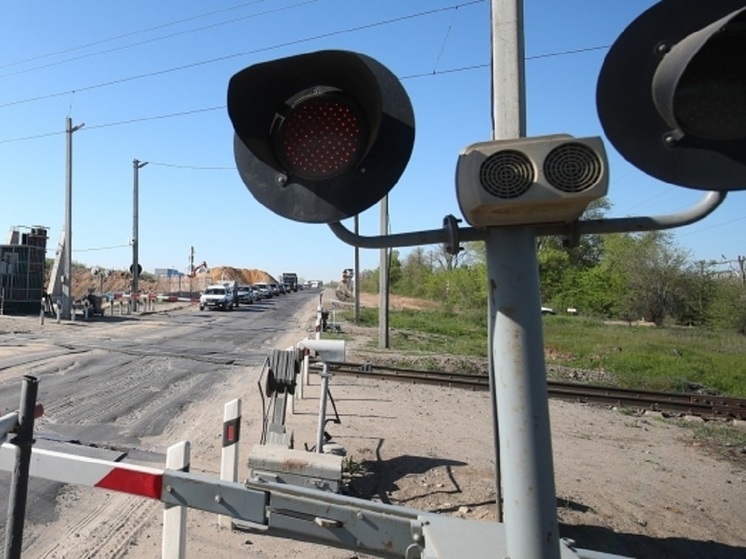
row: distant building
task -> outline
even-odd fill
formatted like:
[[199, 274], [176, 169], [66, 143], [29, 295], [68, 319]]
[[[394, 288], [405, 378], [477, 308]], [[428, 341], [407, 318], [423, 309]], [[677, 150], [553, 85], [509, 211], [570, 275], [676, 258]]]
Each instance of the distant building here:
[[16, 227], [10, 231], [7, 244], [0, 246], [0, 312], [23, 314], [39, 312], [44, 294], [46, 245], [48, 237], [46, 227], [35, 226], [30, 228], [29, 233], [20, 233]]
[[155, 276], [160, 277], [166, 277], [170, 278], [175, 277], [180, 277], [184, 275], [183, 273], [175, 269], [167, 268], [155, 268]]

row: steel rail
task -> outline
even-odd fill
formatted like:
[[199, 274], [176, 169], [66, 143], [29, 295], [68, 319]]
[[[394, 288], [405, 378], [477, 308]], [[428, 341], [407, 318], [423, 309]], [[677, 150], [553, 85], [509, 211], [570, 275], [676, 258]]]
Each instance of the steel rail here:
[[[610, 404], [664, 412], [694, 415], [703, 417], [746, 420], [746, 399], [703, 394], [672, 393], [556, 380], [548, 380], [547, 385], [548, 395], [553, 398], [588, 403]], [[475, 390], [489, 390], [489, 380], [486, 375], [477, 374], [431, 371], [376, 365], [368, 363], [351, 363], [333, 362], [327, 364], [333, 374], [339, 374], [414, 384], [424, 384]]]

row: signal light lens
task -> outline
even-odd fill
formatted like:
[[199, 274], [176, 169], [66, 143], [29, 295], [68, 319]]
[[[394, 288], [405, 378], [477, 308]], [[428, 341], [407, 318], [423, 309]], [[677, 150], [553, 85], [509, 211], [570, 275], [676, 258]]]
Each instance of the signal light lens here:
[[746, 185], [746, 73], [743, 66], [746, 53], [746, 8], [743, 0], [660, 0], [644, 12], [627, 27], [609, 50], [599, 76], [596, 99], [599, 117], [607, 137], [625, 159], [649, 175], [672, 184], [703, 190], [744, 190]]
[[673, 97], [674, 114], [677, 122], [685, 134], [692, 134], [698, 137], [711, 140], [740, 140], [746, 137], [746, 78], [743, 61], [746, 54], [746, 12], [742, 12], [739, 16], [730, 21], [726, 27], [710, 39], [692, 59], [683, 73]]
[[310, 180], [325, 180], [344, 173], [356, 165], [363, 157], [368, 141], [368, 127], [362, 114], [352, 102], [343, 95], [323, 93], [316, 95], [302, 98], [290, 106], [287, 112], [278, 119], [273, 135], [273, 140], [277, 157], [290, 175]]
[[378, 61], [365, 55], [349, 51], [327, 50], [293, 56], [249, 66], [233, 75], [228, 86], [228, 114], [234, 129], [234, 156], [241, 179], [257, 201], [281, 216], [306, 223], [334, 223], [358, 214], [382, 199], [395, 184], [406, 167], [414, 142], [414, 116], [410, 100], [396, 76]]

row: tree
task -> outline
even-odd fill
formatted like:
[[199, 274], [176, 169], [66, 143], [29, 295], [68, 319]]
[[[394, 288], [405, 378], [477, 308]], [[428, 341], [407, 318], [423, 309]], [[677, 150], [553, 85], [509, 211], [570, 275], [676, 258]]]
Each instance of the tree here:
[[417, 247], [405, 257], [404, 261], [401, 266], [401, 278], [397, 285], [397, 292], [406, 295], [417, 297], [425, 297], [427, 294], [429, 281], [433, 273], [429, 255], [425, 251], [423, 247]]
[[553, 304], [560, 294], [566, 291], [566, 280], [570, 274], [571, 263], [568, 252], [557, 246], [550, 244], [539, 251], [538, 258], [542, 300]]
[[676, 318], [677, 322], [689, 325], [701, 325], [706, 323], [708, 319], [708, 310], [716, 294], [717, 287], [713, 269], [715, 262], [701, 260], [691, 264], [684, 271], [684, 294], [681, 306], [677, 311]]
[[390, 249], [388, 253], [388, 281], [389, 289], [393, 290], [396, 285], [402, 280], [402, 264], [399, 255], [399, 251]]
[[[589, 311], [583, 292], [577, 290], [579, 277], [584, 270], [590, 270], [601, 262], [603, 251], [603, 239], [601, 235], [586, 235], [579, 238], [575, 246], [568, 246], [567, 239], [555, 236], [549, 237], [540, 237], [537, 241], [537, 251], [542, 297], [544, 303], [561, 307], [582, 307]], [[612, 207], [605, 197], [591, 203], [581, 217], [582, 220], [599, 219]], [[598, 312], [595, 308], [592, 312]]]
[[[594, 234], [581, 236], [577, 241], [577, 245], [568, 245], [568, 239], [555, 236], [539, 238], [537, 242], [537, 250], [540, 255], [543, 250], [561, 250], [567, 253], [569, 264], [574, 267], [589, 268], [598, 264], [601, 260], [603, 252], [603, 235]], [[605, 197], [590, 203], [582, 215], [580, 220], [593, 220], [603, 218], [612, 206]]]
[[452, 254], [447, 251], [444, 244], [439, 244], [428, 252], [430, 256], [433, 268], [444, 271], [450, 271], [462, 265], [472, 263], [475, 259], [475, 253], [478, 252], [477, 246], [485, 244], [483, 242], [466, 242], [461, 246], [461, 250], [456, 254]]
[[610, 274], [621, 276], [623, 292], [616, 295], [620, 297], [618, 310], [625, 319], [643, 318], [660, 325], [667, 316], [676, 312], [683, 302], [685, 295], [684, 271], [687, 263], [687, 252], [674, 246], [671, 235], [664, 232], [655, 231], [637, 234], [608, 235], [604, 242], [605, 251], [604, 264]]
[[715, 293], [711, 304], [708, 310], [709, 321], [714, 327], [733, 331], [746, 336], [746, 287], [739, 279], [732, 277], [719, 279], [715, 284]]

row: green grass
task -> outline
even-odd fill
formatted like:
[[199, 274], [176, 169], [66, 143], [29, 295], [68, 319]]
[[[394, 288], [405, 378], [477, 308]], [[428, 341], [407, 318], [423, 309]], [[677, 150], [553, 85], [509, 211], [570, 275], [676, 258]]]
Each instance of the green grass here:
[[[746, 337], [735, 334], [690, 328], [661, 328], [606, 324], [600, 321], [578, 317], [551, 316], [543, 318], [545, 346], [548, 350], [548, 363], [586, 369], [603, 370], [611, 372], [622, 386], [669, 391], [690, 391], [698, 388], [739, 397], [746, 397]], [[436, 310], [391, 311], [389, 317], [391, 347], [398, 350], [415, 350], [457, 355], [486, 357], [487, 349], [486, 317]], [[361, 324], [367, 326], [377, 326], [377, 309], [362, 309]], [[348, 321], [352, 316], [343, 316]]]
[[[389, 340], [392, 346], [400, 350], [435, 352], [457, 355], [487, 356], [486, 328], [478, 319], [465, 314], [439, 310], [403, 310], [390, 312], [389, 317], [390, 336]], [[360, 322], [362, 326], [374, 327], [378, 325], [378, 309], [361, 309]], [[343, 319], [352, 321], [352, 313], [343, 313]]]
[[597, 321], [565, 317], [548, 317], [545, 321], [545, 346], [550, 349], [551, 363], [589, 369], [599, 369], [612, 372], [622, 385], [669, 391], [688, 391], [699, 388], [746, 398], [746, 337], [735, 334], [690, 328], [660, 328], [607, 324]]
[[685, 421], [679, 421], [678, 424], [687, 428], [691, 429], [694, 438], [701, 441], [707, 441], [721, 447], [726, 447], [739, 449], [746, 448], [746, 432], [742, 430], [729, 428], [728, 426], [718, 422], [700, 423], [693, 423]]

